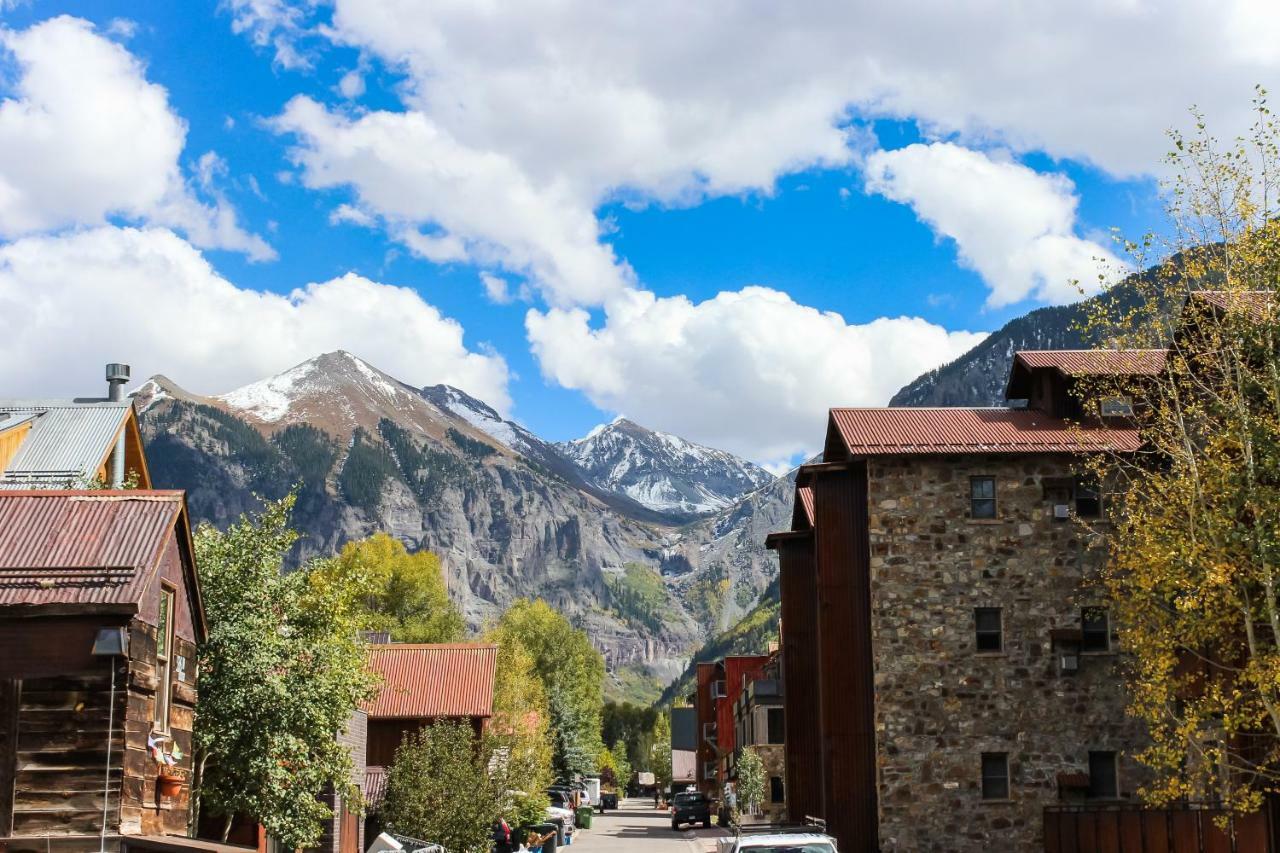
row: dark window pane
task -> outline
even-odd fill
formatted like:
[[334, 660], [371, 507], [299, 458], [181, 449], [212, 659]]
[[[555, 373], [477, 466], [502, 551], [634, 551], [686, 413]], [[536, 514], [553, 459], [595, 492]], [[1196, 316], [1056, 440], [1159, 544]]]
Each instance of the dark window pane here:
[[995, 479], [991, 477], [972, 477], [970, 481], [971, 485], [971, 518], [996, 518], [995, 490]]
[[1078, 516], [1086, 518], [1095, 518], [1101, 515], [1101, 494], [1096, 484], [1084, 483], [1077, 483], [1075, 490], [1076, 512]]
[[976, 650], [981, 651], [1002, 651], [1002, 614], [1000, 608], [975, 608], [975, 634]]
[[1082, 651], [1108, 651], [1110, 647], [1110, 633], [1108, 612], [1105, 608], [1090, 607], [1082, 610]]
[[768, 740], [767, 742], [771, 744], [781, 744], [785, 742], [784, 727], [784, 712], [782, 708], [772, 708], [767, 711]]
[[1088, 794], [1089, 798], [1108, 799], [1118, 798], [1117, 756], [1115, 752], [1105, 751], [1090, 751], [1089, 756], [1089, 785]]
[[1007, 799], [1009, 795], [1009, 783], [1008, 758], [1006, 753], [982, 753], [982, 771], [981, 782], [983, 799]]
[[783, 803], [785, 799], [783, 780], [782, 777], [772, 776], [770, 779], [770, 799], [771, 803]]

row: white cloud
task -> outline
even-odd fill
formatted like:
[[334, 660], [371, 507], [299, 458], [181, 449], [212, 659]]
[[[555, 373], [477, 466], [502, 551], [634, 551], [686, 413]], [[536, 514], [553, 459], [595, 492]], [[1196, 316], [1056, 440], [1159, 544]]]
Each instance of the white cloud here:
[[214, 205], [200, 201], [184, 179], [178, 163], [186, 138], [186, 124], [171, 110], [165, 89], [146, 80], [142, 64], [123, 47], [95, 33], [90, 22], [65, 16], [48, 20], [21, 31], [0, 28], [0, 49], [12, 55], [18, 73], [8, 97], [0, 102], [0, 238], [11, 238], [70, 226], [99, 224], [113, 216], [181, 228], [197, 245], [241, 251], [258, 260], [275, 256], [263, 239], [243, 231], [231, 206], [214, 193]]
[[512, 300], [507, 281], [501, 277], [482, 272], [480, 276], [486, 295], [490, 302], [497, 304], [509, 304]]
[[[246, 35], [256, 47], [273, 49], [275, 64], [285, 69], [304, 70], [311, 68], [312, 61], [306, 50], [301, 47], [301, 42], [309, 33], [306, 23], [306, 12], [301, 6], [292, 4], [286, 0], [225, 0], [224, 5], [231, 11], [233, 32]], [[313, 0], [304, 0], [307, 7], [314, 5]]]
[[468, 260], [536, 277], [550, 298], [559, 303], [594, 302], [625, 287], [633, 279], [628, 267], [616, 260], [611, 248], [599, 241], [600, 229], [589, 202], [560, 181], [537, 186], [509, 157], [463, 145], [421, 113], [372, 112], [353, 119], [328, 110], [308, 97], [293, 98], [273, 126], [298, 138], [293, 153], [306, 185], [315, 189], [353, 185], [362, 210], [378, 214], [390, 232], [413, 252], [436, 262]]
[[219, 393], [268, 376], [322, 352], [346, 348], [394, 376], [417, 386], [445, 382], [462, 388], [506, 412], [510, 407], [507, 366], [500, 356], [466, 348], [462, 327], [408, 288], [390, 286], [353, 274], [301, 287], [284, 296], [238, 287], [217, 273], [199, 251], [169, 230], [104, 227], [67, 235], [24, 238], [0, 247], [0, 358], [7, 366], [6, 392], [13, 395], [52, 396], [93, 394], [99, 389], [101, 365], [111, 360], [131, 363], [137, 377], [163, 372], [195, 393]]
[[915, 144], [892, 151], [875, 151], [865, 162], [867, 190], [911, 206], [919, 218], [938, 234], [955, 240], [962, 263], [978, 272], [991, 289], [987, 304], [997, 308], [1033, 297], [1046, 302], [1062, 303], [1081, 298], [1073, 280], [1089, 294], [1102, 289], [1098, 275], [1110, 276], [1122, 268], [1109, 249], [1075, 235], [1077, 199], [1072, 182], [1063, 175], [1039, 173], [1013, 161], [996, 161], [982, 153], [948, 143]]
[[684, 297], [662, 298], [636, 290], [608, 304], [604, 326], [592, 329], [588, 313], [580, 309], [531, 310], [525, 318], [529, 339], [545, 375], [561, 385], [583, 391], [599, 408], [625, 412], [640, 423], [770, 463], [821, 447], [824, 414], [832, 405], [883, 405], [901, 386], [925, 371], [955, 358], [981, 341], [984, 335], [949, 331], [919, 318], [881, 318], [865, 324], [848, 325], [840, 315], [799, 305], [783, 293], [763, 287], [749, 287], [696, 304]]
[[339, 93], [345, 98], [349, 100], [357, 99], [363, 95], [366, 89], [365, 79], [361, 71], [358, 69], [347, 72], [340, 80], [338, 86]]

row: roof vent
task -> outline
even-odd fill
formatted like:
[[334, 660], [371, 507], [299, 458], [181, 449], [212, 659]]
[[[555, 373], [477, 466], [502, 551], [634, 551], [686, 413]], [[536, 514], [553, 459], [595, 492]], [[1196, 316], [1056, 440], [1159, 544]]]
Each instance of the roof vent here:
[[109, 390], [108, 397], [109, 401], [118, 402], [123, 398], [123, 386], [129, 381], [131, 373], [129, 364], [109, 363], [106, 365], [105, 376]]

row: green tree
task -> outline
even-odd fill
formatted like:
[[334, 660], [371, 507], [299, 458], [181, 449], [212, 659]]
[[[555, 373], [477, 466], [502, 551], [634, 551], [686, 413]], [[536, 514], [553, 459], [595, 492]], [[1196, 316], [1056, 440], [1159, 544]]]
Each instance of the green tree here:
[[[1173, 135], [1166, 230], [1128, 245], [1141, 265], [1152, 252], [1168, 259], [1132, 283], [1137, 298], [1100, 300], [1091, 324], [1111, 346], [1169, 346], [1166, 370], [1142, 379], [1095, 380], [1087, 387], [1095, 405], [1105, 398], [1128, 397], [1146, 451], [1132, 456], [1098, 456], [1091, 473], [1106, 486], [1109, 560], [1103, 577], [1127, 663], [1131, 713], [1145, 722], [1153, 742], [1138, 756], [1156, 772], [1142, 794], [1157, 804], [1185, 798], [1221, 800], [1238, 812], [1255, 810], [1280, 783], [1280, 459], [1280, 203], [1275, 188], [1280, 169], [1280, 135], [1260, 91], [1252, 137], [1222, 147], [1199, 120], [1192, 136]], [[1210, 300], [1194, 294], [1203, 285], [1217, 292]]]
[[658, 716], [657, 708], [642, 707], [626, 702], [606, 701], [603, 710], [601, 738], [604, 743], [613, 744], [614, 753], [624, 757], [632, 765], [647, 765], [653, 730]]
[[503, 815], [512, 826], [542, 821], [549, 801], [545, 789], [553, 782], [552, 751], [549, 735], [549, 717], [545, 690], [535, 671], [532, 656], [518, 643], [499, 644], [495, 684], [494, 707], [487, 748], [496, 757], [490, 766], [499, 777], [499, 790], [515, 792], [503, 802]]
[[346, 544], [337, 560], [344, 571], [359, 571], [371, 576], [372, 588], [364, 603], [367, 613], [367, 627], [372, 630], [388, 631], [396, 642], [423, 643], [459, 642], [465, 637], [465, 624], [461, 613], [450, 601], [439, 558], [428, 550], [409, 554], [402, 542], [385, 533], [377, 533], [366, 539]]
[[741, 751], [737, 764], [737, 792], [739, 805], [744, 813], [755, 814], [757, 809], [763, 801], [766, 781], [763, 763], [757, 752], [748, 746]]
[[631, 766], [626, 756], [626, 745], [617, 740], [611, 748], [607, 747], [602, 749], [597, 760], [597, 767], [602, 783], [616, 788], [623, 791], [631, 779]]
[[518, 600], [506, 611], [490, 634], [499, 645], [514, 643], [526, 650], [532, 659], [534, 671], [546, 689], [555, 772], [560, 775], [590, 771], [602, 745], [600, 736], [603, 699], [604, 660], [583, 631], [574, 628], [565, 617], [541, 600]]
[[456, 722], [439, 722], [410, 735], [400, 744], [388, 773], [386, 794], [381, 811], [388, 830], [440, 844], [452, 853], [484, 853], [489, 850], [491, 825], [501, 815], [504, 790], [500, 786], [500, 780], [489, 772], [491, 750], [478, 747], [471, 726]]
[[671, 730], [670, 725], [670, 713], [668, 709], [661, 709], [657, 717], [654, 729], [652, 745], [650, 749], [649, 766], [660, 789], [664, 791], [668, 790], [672, 782]]
[[199, 651], [198, 705], [195, 728], [196, 768], [192, 822], [197, 821], [201, 808], [227, 817], [226, 829], [235, 813], [252, 816], [286, 847], [313, 846], [319, 839], [323, 823], [332, 813], [317, 797], [329, 785], [348, 802], [359, 803], [359, 792], [350, 784], [351, 758], [335, 737], [374, 686], [357, 633], [361, 618], [359, 601], [368, 591], [368, 578], [359, 571], [339, 571], [329, 562], [283, 575], [282, 560], [297, 536], [288, 526], [293, 494], [239, 519], [224, 532], [203, 524], [195, 532], [195, 551], [210, 631]]

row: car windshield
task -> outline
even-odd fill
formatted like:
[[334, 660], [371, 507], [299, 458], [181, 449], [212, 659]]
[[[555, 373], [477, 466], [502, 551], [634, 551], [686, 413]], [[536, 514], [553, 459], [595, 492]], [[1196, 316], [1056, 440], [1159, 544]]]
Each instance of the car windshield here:
[[682, 794], [677, 794], [674, 802], [678, 805], [700, 804], [706, 801], [701, 793], [684, 793]]
[[827, 843], [817, 842], [811, 842], [802, 844], [780, 844], [743, 846], [739, 849], [744, 853], [835, 853], [833, 846]]

